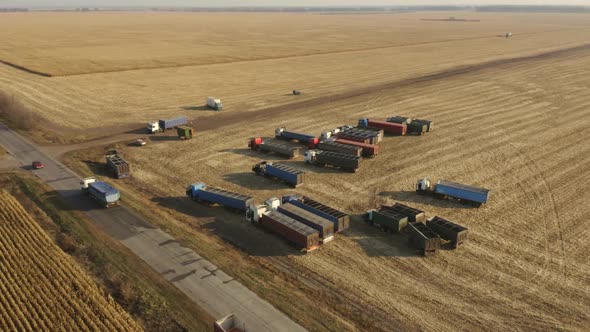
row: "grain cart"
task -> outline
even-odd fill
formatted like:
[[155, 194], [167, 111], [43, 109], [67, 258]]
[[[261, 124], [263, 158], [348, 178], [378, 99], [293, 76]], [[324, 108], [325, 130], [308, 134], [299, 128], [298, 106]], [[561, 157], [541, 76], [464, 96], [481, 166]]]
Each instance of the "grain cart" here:
[[288, 204], [283, 204], [277, 208], [277, 211], [298, 221], [314, 229], [319, 232], [320, 242], [323, 243], [327, 243], [333, 239], [334, 229], [334, 224], [330, 221], [313, 213], [299, 207], [290, 203], [286, 203]]
[[127, 162], [118, 154], [117, 150], [109, 150], [106, 155], [106, 162], [107, 166], [112, 173], [118, 178], [126, 178], [130, 176], [131, 168], [128, 162]]
[[286, 127], [280, 127], [275, 129], [275, 138], [285, 140], [295, 140], [302, 144], [306, 145], [310, 148], [315, 148], [319, 142], [319, 138], [313, 135], [305, 134], [286, 130]]
[[248, 145], [253, 151], [257, 151], [265, 153], [274, 153], [280, 155], [286, 156], [290, 159], [298, 157], [300, 153], [301, 148], [293, 146], [286, 142], [279, 141], [274, 139], [263, 139], [259, 137], [249, 139]]
[[305, 172], [296, 169], [285, 164], [269, 162], [265, 161], [255, 165], [252, 169], [257, 175], [280, 180], [294, 187], [304, 184]]
[[407, 130], [407, 125], [403, 124], [394, 123], [385, 121], [373, 120], [365, 118], [359, 119], [358, 126], [362, 128], [374, 128], [383, 129], [385, 133], [395, 135], [405, 135]]
[[418, 180], [416, 187], [416, 192], [423, 194], [431, 194], [438, 198], [444, 199], [446, 198], [450, 198], [471, 204], [478, 207], [487, 202], [490, 190], [482, 188], [461, 184], [444, 180], [441, 180], [434, 184], [427, 178], [423, 178]]
[[279, 235], [280, 235], [297, 248], [307, 252], [317, 249], [319, 246], [319, 232], [312, 228], [294, 219], [276, 211], [272, 211], [262, 214], [260, 220], [260, 224], [265, 228]]
[[445, 240], [450, 241], [451, 245], [455, 249], [462, 245], [467, 239], [468, 233], [468, 229], [443, 218], [436, 216], [429, 219], [426, 223], [426, 225], [441, 237]]
[[220, 111], [223, 109], [223, 105], [220, 99], [219, 98], [209, 97], [207, 99], [207, 107], [212, 109], [215, 110]]
[[178, 127], [177, 128], [177, 134], [180, 140], [188, 139], [192, 139], [193, 137], [193, 128], [186, 126], [180, 126]]
[[367, 211], [363, 216], [363, 219], [366, 223], [380, 227], [384, 232], [399, 233], [406, 227], [408, 223], [408, 217], [402, 214], [397, 212], [384, 209], [375, 209]]
[[339, 232], [349, 228], [350, 220], [350, 216], [345, 213], [305, 196], [295, 195], [286, 195], [282, 197], [282, 203], [290, 203], [326, 219], [334, 223], [334, 231]]
[[210, 187], [201, 182], [190, 184], [186, 190], [186, 195], [194, 201], [197, 201], [212, 205], [217, 204], [238, 211], [246, 211], [253, 202], [253, 198], [251, 197], [231, 192], [221, 189]]
[[178, 117], [180, 118], [166, 119], [157, 121], [149, 122], [147, 124], [147, 132], [152, 133], [162, 132], [181, 126], [189, 124], [188, 118], [184, 117]]
[[407, 230], [409, 237], [409, 243], [415, 247], [420, 250], [421, 254], [425, 256], [433, 256], [440, 247], [440, 237], [424, 224], [422, 223], [408, 223]]
[[395, 203], [394, 205], [390, 206], [385, 205], [381, 205], [381, 210], [387, 210], [399, 213], [408, 217], [408, 222], [426, 222], [426, 215], [424, 211], [410, 207], [406, 205], [399, 203]]
[[81, 190], [95, 200], [102, 206], [106, 208], [114, 207], [119, 205], [120, 196], [120, 192], [116, 189], [105, 182], [99, 181], [94, 177], [89, 177], [84, 179], [80, 182]]
[[318, 166], [323, 167], [327, 165], [344, 170], [352, 172], [356, 172], [360, 166], [361, 158], [357, 156], [346, 154], [322, 150], [307, 150], [304, 156], [304, 161], [309, 164], [314, 164]]

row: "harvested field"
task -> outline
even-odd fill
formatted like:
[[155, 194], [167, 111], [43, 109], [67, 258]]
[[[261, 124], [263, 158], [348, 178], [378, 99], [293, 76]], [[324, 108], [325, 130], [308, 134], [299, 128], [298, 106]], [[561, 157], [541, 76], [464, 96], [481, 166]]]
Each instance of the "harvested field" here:
[[0, 271], [2, 294], [0, 302], [0, 329], [4, 331], [60, 331], [64, 330], [87, 331], [106, 330], [115, 331], [141, 331], [139, 325], [130, 318], [128, 314], [109, 297], [102, 293], [92, 279], [85, 274], [82, 269], [55, 244], [49, 238], [19, 203], [10, 195], [1, 189], [0, 194], [0, 240], [1, 254]]

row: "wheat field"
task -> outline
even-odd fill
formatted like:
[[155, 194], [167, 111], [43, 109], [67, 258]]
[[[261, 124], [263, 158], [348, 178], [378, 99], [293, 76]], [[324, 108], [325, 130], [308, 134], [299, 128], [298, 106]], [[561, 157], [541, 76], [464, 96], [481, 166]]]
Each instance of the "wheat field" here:
[[142, 331], [141, 327], [109, 296], [104, 294], [90, 277], [48, 237], [14, 197], [0, 189], [0, 286], [2, 293], [0, 300], [0, 330], [5, 331]]

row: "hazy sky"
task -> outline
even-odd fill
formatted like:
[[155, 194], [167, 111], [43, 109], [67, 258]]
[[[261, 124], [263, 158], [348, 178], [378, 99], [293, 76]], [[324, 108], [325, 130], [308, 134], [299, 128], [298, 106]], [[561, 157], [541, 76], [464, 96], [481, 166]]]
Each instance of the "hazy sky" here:
[[325, 6], [352, 5], [439, 5], [443, 4], [466, 5], [472, 4], [477, 5], [485, 4], [538, 5], [586, 5], [590, 6], [590, 0], [555, 0], [551, 1], [543, 0], [440, 0], [326, 0], [214, 0], [111, 0], [0, 0], [0, 7], [23, 7], [40, 6], [44, 7], [59, 6], [192, 6], [196, 7], [219, 6]]

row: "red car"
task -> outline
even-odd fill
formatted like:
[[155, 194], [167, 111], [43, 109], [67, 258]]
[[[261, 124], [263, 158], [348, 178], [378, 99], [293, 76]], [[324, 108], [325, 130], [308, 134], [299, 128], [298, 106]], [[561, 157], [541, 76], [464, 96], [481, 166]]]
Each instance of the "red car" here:
[[39, 161], [33, 161], [32, 164], [32, 169], [40, 169], [44, 167], [44, 164]]

